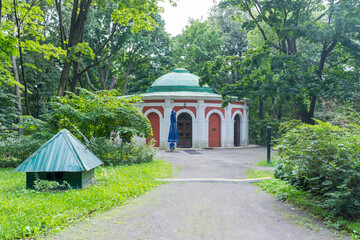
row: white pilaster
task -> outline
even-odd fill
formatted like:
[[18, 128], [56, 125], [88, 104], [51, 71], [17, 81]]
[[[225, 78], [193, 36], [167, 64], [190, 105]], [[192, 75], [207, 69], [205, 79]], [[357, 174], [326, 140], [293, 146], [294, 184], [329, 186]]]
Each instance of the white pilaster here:
[[165, 99], [164, 110], [164, 118], [160, 120], [160, 148], [169, 148], [169, 143], [167, 142], [168, 138], [168, 135], [170, 127], [170, 119], [171, 111], [173, 107], [173, 102], [172, 104], [171, 99]]
[[206, 129], [208, 125], [206, 120], [205, 117], [205, 107], [204, 100], [198, 100], [197, 112], [198, 126], [199, 131], [198, 132], [198, 143], [199, 147], [207, 147], [208, 145], [208, 136], [206, 133]]
[[248, 116], [247, 105], [245, 105], [244, 110], [243, 118], [241, 118], [241, 145], [243, 146], [247, 146], [249, 144], [248, 137], [248, 131], [249, 121]]
[[224, 126], [222, 126], [222, 128], [224, 127], [224, 136], [222, 136], [222, 147], [229, 147], [233, 146], [233, 135], [231, 135], [231, 125], [232, 127], [231, 120], [231, 113], [232, 107], [233, 106], [229, 105], [225, 108], [225, 115]]

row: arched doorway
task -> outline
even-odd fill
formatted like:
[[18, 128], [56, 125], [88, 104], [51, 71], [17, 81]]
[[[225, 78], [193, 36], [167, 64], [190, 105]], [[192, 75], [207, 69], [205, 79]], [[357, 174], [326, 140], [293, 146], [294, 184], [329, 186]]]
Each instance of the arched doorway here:
[[149, 114], [148, 113], [147, 117], [149, 120], [152, 128], [153, 134], [153, 135], [150, 139], [146, 139], [146, 143], [149, 144], [150, 140], [153, 139], [156, 141], [154, 146], [157, 147], [159, 147], [160, 141], [159, 143], [160, 137], [160, 120], [159, 115], [153, 112]]
[[192, 120], [191, 116], [187, 113], [182, 113], [178, 116], [177, 121], [178, 140], [177, 147], [182, 148], [191, 148], [192, 146]]
[[209, 120], [209, 147], [221, 147], [221, 119], [219, 115], [215, 113], [214, 113], [210, 115]]
[[240, 136], [241, 131], [240, 128], [241, 126], [240, 115], [238, 114], [237, 113], [234, 119], [234, 146], [241, 146]]

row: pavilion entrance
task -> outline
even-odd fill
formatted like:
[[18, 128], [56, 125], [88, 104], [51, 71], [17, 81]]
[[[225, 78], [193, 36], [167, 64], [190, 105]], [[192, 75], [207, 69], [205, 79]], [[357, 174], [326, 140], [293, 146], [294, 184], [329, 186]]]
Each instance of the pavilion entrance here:
[[178, 116], [177, 121], [177, 126], [178, 140], [177, 147], [182, 148], [191, 148], [192, 146], [192, 117], [187, 113], [182, 113]]

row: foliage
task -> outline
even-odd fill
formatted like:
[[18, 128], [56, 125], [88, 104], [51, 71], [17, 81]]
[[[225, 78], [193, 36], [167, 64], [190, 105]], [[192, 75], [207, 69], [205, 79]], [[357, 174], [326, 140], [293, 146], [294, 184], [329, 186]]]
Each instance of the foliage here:
[[72, 189], [71, 185], [67, 182], [65, 181], [64, 180], [62, 184], [58, 183], [60, 182], [54, 181], [42, 180], [37, 177], [36, 176], [36, 180], [34, 182], [34, 186], [35, 190], [44, 192], [48, 192], [56, 190], [65, 189]]
[[334, 101], [322, 101], [321, 103], [321, 107], [316, 114], [317, 118], [321, 120], [321, 121], [325, 121], [330, 123], [333, 125], [341, 127], [349, 128], [353, 128], [354, 125], [359, 125], [360, 121], [360, 116], [356, 106], [356, 104], [352, 105], [350, 103]]
[[210, 61], [214, 59], [220, 52], [220, 48], [224, 41], [219, 28], [208, 21], [190, 20], [189, 25], [186, 26], [184, 31], [179, 35], [173, 38], [172, 44], [173, 52], [173, 58], [175, 63], [177, 67], [185, 68], [194, 74], [198, 74], [202, 66], [206, 61]]
[[93, 147], [92, 152], [96, 155], [103, 160], [106, 165], [116, 166], [117, 165], [129, 165], [142, 163], [154, 161], [153, 160], [154, 157], [156, 153], [155, 147], [154, 149], [152, 145], [148, 145], [145, 143], [141, 143], [134, 140], [127, 142], [121, 141], [121, 143], [113, 143], [106, 139], [100, 138], [95, 138], [92, 142]]
[[7, 139], [0, 142], [0, 159], [5, 162], [8, 162], [8, 167], [16, 167], [18, 163], [23, 161], [33, 153], [45, 143], [49, 139], [38, 137], [40, 136], [24, 136], [16, 138]]
[[[160, 11], [159, 0], [118, 1], [102, 1], [101, 4], [94, 3], [90, 0], [80, 2], [77, 0], [72, 3], [71, 17], [66, 19], [67, 21], [59, 21], [61, 33], [61, 42], [62, 46], [67, 52], [67, 60], [63, 62], [62, 71], [57, 95], [62, 97], [67, 89], [67, 83], [70, 79], [71, 91], [75, 93], [79, 81], [81, 76], [87, 73], [87, 71], [110, 58], [116, 52], [112, 49], [116, 43], [112, 44], [116, 38], [114, 38], [115, 34], [126, 28], [132, 33], [136, 33], [142, 30], [152, 31], [158, 24], [152, 17]], [[95, 35], [91, 34], [85, 35], [85, 30], [88, 25], [87, 20], [91, 11], [98, 12], [104, 12], [100, 18], [100, 24], [95, 23], [93, 26], [101, 27], [95, 30], [106, 31], [106, 34], [102, 34], [96, 33], [98, 44], [91, 44], [97, 48], [93, 50], [89, 43]], [[62, 7], [66, 8], [67, 2], [56, 1], [58, 15], [62, 16], [63, 12]], [[69, 25], [69, 35], [65, 31], [65, 24]], [[106, 85], [106, 80], [102, 78], [102, 86]], [[83, 65], [83, 61], [87, 61], [87, 66]], [[120, 40], [125, 40], [121, 37]]]
[[33, 238], [42, 233], [53, 231], [57, 231], [61, 228], [87, 217], [94, 212], [107, 210], [116, 206], [124, 204], [129, 199], [138, 196], [161, 184], [154, 178], [165, 178], [171, 173], [172, 169], [170, 164], [158, 160], [152, 162], [139, 165], [120, 167], [113, 167], [95, 168], [95, 175], [96, 183], [85, 188], [87, 189], [50, 192], [40, 192], [25, 189], [25, 173], [12, 173], [10, 169], [0, 169], [0, 239], [16, 239]]
[[112, 132], [117, 132], [124, 128], [135, 130], [136, 131], [126, 131], [121, 137], [129, 137], [133, 135], [148, 137], [151, 135], [151, 127], [148, 119], [144, 116], [142, 114], [135, 105], [135, 103], [141, 100], [137, 97], [119, 97], [117, 90], [107, 91], [101, 91], [97, 93], [93, 93], [84, 89], [81, 89], [78, 95], [70, 93], [64, 97], [56, 97], [51, 104], [53, 109], [44, 115], [46, 119], [59, 130], [63, 128], [70, 129], [75, 126], [78, 130], [88, 138], [95, 137], [99, 137], [110, 138]]
[[279, 133], [282, 134], [286, 134], [288, 132], [292, 130], [300, 125], [301, 125], [301, 121], [299, 120], [294, 119], [289, 121], [283, 122], [281, 123], [279, 127]]
[[22, 116], [21, 119], [22, 120], [18, 125], [14, 125], [15, 129], [21, 129], [22, 135], [19, 136], [18, 131], [12, 130], [7, 131], [2, 137], [3, 138], [0, 142], [0, 167], [16, 167], [33, 153], [51, 138], [56, 132], [52, 126], [42, 120], [36, 119], [30, 116]]
[[[355, 76], [358, 68], [359, 53], [359, 45], [355, 43], [359, 37], [359, 20], [352, 17], [360, 10], [358, 1], [313, 1], [309, 2], [290, 0], [279, 0], [263, 1], [247, 0], [243, 1], [225, 0], [220, 3], [223, 8], [236, 7], [239, 13], [233, 17], [242, 22], [242, 28], [252, 35], [257, 34], [258, 38], [250, 38], [250, 42], [248, 51], [240, 58], [220, 58], [208, 63], [202, 73], [202, 82], [210, 84], [220, 82], [225, 79], [224, 87], [220, 92], [224, 97], [236, 96], [240, 99], [245, 98], [253, 99], [258, 98], [272, 102], [271, 108], [277, 121], [281, 122], [282, 108], [284, 104], [293, 108], [294, 114], [292, 118], [300, 118], [304, 122], [314, 124], [313, 118], [318, 99], [331, 99], [356, 100], [358, 89], [358, 76]], [[260, 115], [259, 119], [264, 119], [264, 115]], [[262, 37], [262, 41], [257, 40]]]
[[273, 177], [273, 173], [267, 170], [248, 169], [245, 172], [245, 173], [247, 176], [247, 178], [258, 178]]
[[17, 117], [17, 115], [15, 107], [15, 96], [7, 91], [6, 91], [4, 87], [3, 87], [1, 88], [0, 89], [0, 123], [5, 127], [9, 128], [15, 120]]
[[25, 136], [38, 136], [36, 137], [43, 136], [40, 138], [45, 138], [52, 137], [52, 134], [56, 134], [56, 131], [53, 126], [49, 124], [49, 123], [39, 119], [37, 119], [31, 116], [26, 115], [21, 117], [21, 122], [13, 126], [15, 127], [22, 130], [22, 134]]
[[5, 155], [1, 154], [0, 157], [0, 168], [14, 168], [18, 166], [23, 161], [20, 159], [18, 159], [8, 155]]
[[218, 27], [221, 32], [221, 35], [223, 39], [223, 43], [221, 47], [220, 56], [235, 56], [240, 57], [246, 51], [248, 43], [246, 33], [242, 27], [242, 23], [236, 20], [237, 8], [233, 7], [222, 8], [216, 4], [211, 10], [209, 19], [210, 23]]
[[165, 23], [159, 14], [152, 16], [157, 22], [158, 26], [151, 32], [143, 30], [134, 34], [126, 33], [123, 34], [123, 41], [121, 41], [122, 47], [119, 51], [117, 51], [113, 58], [113, 70], [117, 77], [117, 81], [122, 88], [123, 95], [136, 92], [144, 92], [154, 80], [166, 71], [169, 64], [169, 57], [166, 56], [170, 54], [170, 39], [169, 34], [165, 32]]
[[280, 141], [278, 147], [280, 159], [275, 174], [276, 177], [287, 181], [293, 185], [299, 188], [309, 192], [321, 200], [319, 204], [322, 208], [329, 210], [333, 216], [340, 216], [349, 219], [357, 219], [360, 215], [360, 161], [359, 156], [360, 150], [359, 146], [360, 140], [360, 129], [358, 126], [355, 131], [334, 126], [328, 123], [318, 121], [318, 125], [314, 126], [303, 124], [289, 131]]

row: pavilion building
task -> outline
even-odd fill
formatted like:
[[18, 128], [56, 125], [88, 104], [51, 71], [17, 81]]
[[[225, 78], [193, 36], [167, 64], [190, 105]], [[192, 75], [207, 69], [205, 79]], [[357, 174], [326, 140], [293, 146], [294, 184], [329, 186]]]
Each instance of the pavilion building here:
[[[170, 125], [170, 115], [172, 110], [176, 110], [178, 139], [177, 148], [199, 148], [248, 146], [248, 122], [249, 109], [247, 100], [235, 100], [226, 107], [222, 109], [222, 99], [221, 95], [217, 94], [207, 85], [199, 87], [199, 77], [190, 73], [187, 69], [178, 68], [169, 73], [164, 75], [159, 78], [147, 89], [146, 93], [141, 94], [143, 102], [138, 105], [143, 113], [149, 120], [151, 124], [156, 147], [165, 148], [169, 148], [169, 143], [167, 142]], [[146, 140], [148, 143], [151, 139]]]

